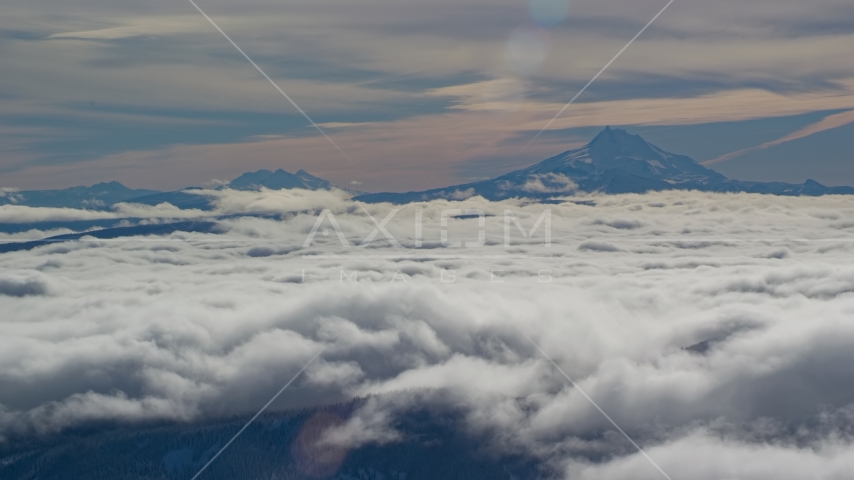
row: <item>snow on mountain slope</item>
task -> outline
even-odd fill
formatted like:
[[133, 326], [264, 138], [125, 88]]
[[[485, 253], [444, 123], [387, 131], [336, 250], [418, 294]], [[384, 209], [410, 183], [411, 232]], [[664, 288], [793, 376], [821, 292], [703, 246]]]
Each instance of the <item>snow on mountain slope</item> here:
[[721, 192], [739, 192], [793, 195], [854, 194], [854, 187], [826, 187], [810, 179], [802, 185], [780, 183], [746, 182], [730, 179], [700, 164], [689, 157], [667, 152], [647, 142], [638, 135], [632, 135], [624, 130], [607, 127], [588, 144], [583, 147], [565, 152], [529, 167], [506, 174], [491, 180], [419, 192], [369, 194], [356, 197], [359, 201], [401, 203], [439, 199], [459, 199], [479, 195], [491, 200], [522, 197], [541, 199], [564, 196], [578, 191], [618, 194], [679, 189]]

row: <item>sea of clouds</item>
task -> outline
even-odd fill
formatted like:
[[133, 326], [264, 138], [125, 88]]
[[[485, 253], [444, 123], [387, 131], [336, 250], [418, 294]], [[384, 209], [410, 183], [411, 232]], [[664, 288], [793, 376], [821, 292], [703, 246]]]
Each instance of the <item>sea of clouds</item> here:
[[[672, 478], [842, 478], [854, 469], [854, 264], [854, 199], [843, 197], [798, 198], [688, 192], [573, 198], [562, 204], [532, 204], [519, 200], [492, 202], [477, 198], [396, 206], [357, 204], [340, 192], [276, 191], [211, 191], [219, 205], [213, 213], [127, 205], [105, 215], [160, 221], [202, 217], [219, 221], [225, 234], [175, 233], [168, 236], [107, 240], [89, 238], [0, 255], [0, 436], [49, 434], [96, 421], [200, 420], [255, 412], [316, 354], [320, 355], [274, 405], [275, 409], [330, 403], [358, 396], [370, 398], [348, 423], [329, 433], [329, 442], [396, 442], [394, 418], [418, 403], [450, 403], [466, 412], [464, 429], [490, 437], [491, 448], [536, 455], [575, 478], [620, 479], [664, 478], [661, 472], [608, 421], [597, 405]], [[0, 207], [0, 222], [91, 218], [92, 211]]]

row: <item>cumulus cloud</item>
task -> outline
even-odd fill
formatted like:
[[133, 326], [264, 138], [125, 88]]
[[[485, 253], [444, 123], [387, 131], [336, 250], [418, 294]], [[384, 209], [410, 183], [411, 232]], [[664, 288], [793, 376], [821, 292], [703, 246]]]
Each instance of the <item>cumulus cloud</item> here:
[[5, 223], [25, 223], [59, 221], [92, 220], [115, 218], [115, 215], [109, 212], [82, 210], [67, 208], [38, 208], [15, 205], [0, 205], [0, 222]]
[[[324, 441], [341, 446], [396, 441], [395, 417], [421, 404], [449, 404], [463, 413], [460, 428], [487, 435], [490, 447], [536, 454], [574, 478], [653, 478], [657, 473], [576, 388], [572, 387], [519, 331], [527, 335], [674, 478], [760, 478], [768, 472], [780, 478], [832, 477], [854, 465], [850, 455], [854, 394], [848, 365], [852, 363], [854, 288], [850, 218], [854, 205], [849, 197], [787, 198], [755, 195], [678, 192], [574, 198], [553, 206], [518, 201], [440, 200], [400, 206], [373, 204], [360, 208], [339, 192], [222, 192], [215, 192], [223, 233], [180, 233], [112, 241], [85, 240], [0, 255], [0, 434], [6, 437], [52, 432], [98, 420], [133, 422], [152, 420], [194, 421], [225, 415], [254, 413], [322, 348], [323, 354], [272, 408], [330, 403], [357, 396], [369, 398], [351, 417], [330, 421]], [[324, 209], [333, 217], [350, 247], [343, 245], [326, 217], [311, 242], [304, 244]], [[529, 231], [547, 208], [551, 216], [551, 243], [546, 243], [544, 225]], [[511, 210], [524, 228], [504, 230], [506, 210]], [[447, 215], [448, 210], [482, 210], [484, 218]], [[383, 234], [369, 216], [386, 221]]]
[[191, 209], [180, 209], [166, 202], [156, 205], [148, 205], [133, 203], [118, 203], [109, 211], [66, 208], [34, 207], [15, 205], [0, 205], [0, 224], [24, 224], [44, 222], [72, 222], [77, 221], [138, 219], [150, 223], [181, 219], [198, 219], [237, 214], [249, 214], [256, 215], [321, 211], [326, 204], [340, 203], [342, 199], [348, 198], [352, 194], [336, 189], [328, 191], [314, 192], [299, 189], [287, 190], [264, 190], [257, 192], [246, 192], [226, 189], [222, 190], [193, 189], [184, 192], [209, 198], [215, 206], [211, 211]]
[[[708, 479], [735, 478], [758, 480], [771, 478], [785, 480], [807, 478], [831, 479], [845, 477], [854, 459], [849, 442], [835, 439], [822, 441], [805, 448], [790, 444], [749, 442], [732, 438], [722, 438], [715, 432], [699, 430], [667, 444], [651, 449], [649, 453], [659, 460], [672, 478]], [[591, 479], [660, 479], [662, 475], [652, 467], [647, 460], [639, 455], [633, 455], [622, 459], [598, 465], [589, 463], [573, 463], [567, 469], [568, 478]]]
[[577, 185], [568, 177], [562, 174], [549, 173], [544, 175], [530, 175], [526, 180], [525, 184], [521, 187], [523, 191], [535, 193], [558, 193], [569, 194], [573, 192], [577, 189]]
[[12, 204], [20, 202], [24, 198], [18, 193], [18, 189], [14, 188], [0, 187], [0, 198], [7, 198]]
[[[344, 446], [348, 448], [357, 448], [366, 444], [383, 444], [400, 440], [401, 436], [391, 425], [394, 413], [400, 413], [399, 409], [392, 409], [389, 402], [373, 397], [368, 399], [366, 403], [357, 410], [356, 414], [346, 421], [338, 424], [324, 431], [318, 444], [325, 446], [333, 445]], [[396, 400], [402, 400], [399, 396]]]
[[33, 295], [34, 296], [46, 295], [50, 289], [49, 282], [46, 276], [36, 271], [24, 271], [22, 272], [7, 272], [0, 274], [0, 295], [13, 296], [20, 297]]
[[91, 210], [85, 210], [69, 208], [34, 207], [15, 205], [0, 205], [0, 223], [12, 224], [19, 223], [64, 222], [99, 220], [131, 218], [154, 219], [198, 218], [206, 215], [210, 216], [215, 214], [194, 210], [181, 210], [167, 203], [155, 206], [121, 203], [114, 206], [113, 211]]
[[621, 250], [619, 247], [608, 242], [596, 241], [586, 241], [580, 244], [578, 247], [579, 250], [585, 250], [603, 252], [617, 252]]

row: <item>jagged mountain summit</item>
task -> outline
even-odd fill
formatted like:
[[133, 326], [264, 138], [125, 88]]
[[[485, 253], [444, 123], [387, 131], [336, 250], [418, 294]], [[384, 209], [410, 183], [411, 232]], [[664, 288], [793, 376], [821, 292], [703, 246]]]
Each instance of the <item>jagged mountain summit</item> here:
[[799, 185], [776, 182], [749, 182], [733, 180], [700, 164], [689, 157], [667, 152], [647, 142], [638, 135], [632, 135], [624, 130], [607, 127], [585, 146], [559, 154], [530, 167], [512, 172], [490, 180], [419, 192], [366, 194], [354, 198], [360, 201], [402, 203], [440, 199], [457, 200], [479, 195], [491, 200], [518, 198], [544, 199], [568, 195], [578, 192], [596, 192], [614, 194], [669, 190], [694, 190], [718, 192], [741, 192], [788, 195], [854, 194], [853, 187], [826, 187], [812, 180]]
[[275, 190], [282, 189], [289, 189], [298, 188], [312, 190], [328, 189], [332, 186], [330, 182], [310, 174], [304, 170], [299, 170], [296, 174], [292, 174], [282, 169], [279, 169], [273, 172], [268, 170], [259, 170], [255, 172], [248, 172], [241, 175], [228, 184], [229, 188], [240, 190], [259, 190], [261, 187]]

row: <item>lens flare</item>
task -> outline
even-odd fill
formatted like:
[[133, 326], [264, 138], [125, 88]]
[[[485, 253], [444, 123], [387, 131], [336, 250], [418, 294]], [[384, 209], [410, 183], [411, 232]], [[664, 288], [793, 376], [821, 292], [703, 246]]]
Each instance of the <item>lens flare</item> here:
[[569, 13], [569, 0], [530, 0], [529, 6], [532, 18], [541, 25], [546, 26], [554, 26], [565, 20]]
[[530, 76], [538, 71], [546, 57], [548, 42], [548, 32], [542, 28], [536, 28], [525, 27], [514, 30], [507, 42], [504, 53], [505, 61], [509, 69], [515, 73], [522, 76]]
[[340, 416], [332, 412], [322, 411], [313, 416], [305, 423], [292, 446], [292, 453], [297, 467], [302, 473], [314, 478], [327, 478], [337, 473], [347, 456], [349, 450], [346, 446], [322, 442], [324, 433], [328, 429], [340, 426], [343, 422]]

